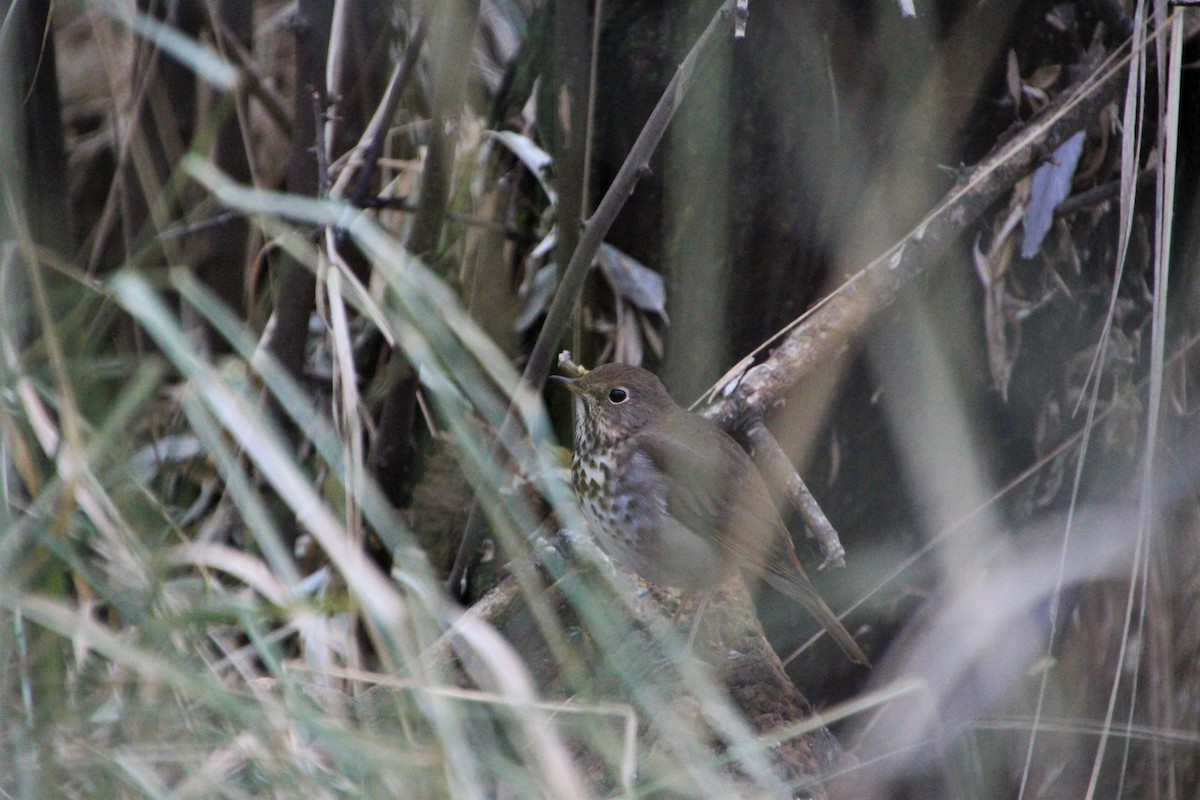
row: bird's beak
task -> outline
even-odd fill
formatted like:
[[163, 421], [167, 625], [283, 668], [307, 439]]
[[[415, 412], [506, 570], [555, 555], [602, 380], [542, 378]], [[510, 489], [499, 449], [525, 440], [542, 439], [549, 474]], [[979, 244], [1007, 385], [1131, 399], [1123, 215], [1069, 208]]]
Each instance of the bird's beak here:
[[561, 383], [567, 389], [574, 394], [581, 394], [581, 389], [576, 384], [577, 379], [567, 377], [559, 375], [551, 375], [548, 379]]

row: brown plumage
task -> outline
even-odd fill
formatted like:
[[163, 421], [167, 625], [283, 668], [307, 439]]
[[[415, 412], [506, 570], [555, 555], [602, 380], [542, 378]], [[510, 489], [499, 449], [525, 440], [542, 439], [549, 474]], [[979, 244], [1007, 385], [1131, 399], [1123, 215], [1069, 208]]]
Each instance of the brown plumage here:
[[676, 405], [656, 375], [631, 365], [608, 364], [574, 380], [558, 377], [575, 395], [575, 451], [571, 475], [586, 518], [601, 537], [604, 548], [625, 565], [653, 583], [692, 590], [712, 591], [733, 568], [746, 568], [806, 608], [822, 624], [851, 660], [863, 664], [870, 663], [846, 629], [816, 592], [797, 557], [788, 532], [770, 498], [767, 487], [747, 453], [717, 425]]

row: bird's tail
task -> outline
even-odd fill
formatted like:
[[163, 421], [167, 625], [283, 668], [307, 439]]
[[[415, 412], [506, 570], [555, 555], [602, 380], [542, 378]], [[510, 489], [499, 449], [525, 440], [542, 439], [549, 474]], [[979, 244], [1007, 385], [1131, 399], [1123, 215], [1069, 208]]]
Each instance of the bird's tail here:
[[869, 667], [871, 663], [833, 611], [828, 606], [805, 577], [802, 581], [768, 571], [763, 574], [763, 578], [773, 587], [798, 602], [823, 625], [825, 629], [851, 661]]

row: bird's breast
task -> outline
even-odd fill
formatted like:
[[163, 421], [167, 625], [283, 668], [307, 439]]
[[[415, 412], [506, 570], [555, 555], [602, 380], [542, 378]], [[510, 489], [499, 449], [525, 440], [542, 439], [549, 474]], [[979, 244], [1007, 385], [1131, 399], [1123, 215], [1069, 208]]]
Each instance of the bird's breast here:
[[584, 515], [603, 548], [614, 558], [653, 583], [686, 588], [709, 588], [717, 583], [724, 571], [723, 561], [712, 543], [672, 518], [667, 510], [666, 479], [645, 454], [626, 441], [618, 441], [609, 447], [576, 452], [573, 461], [573, 481]]
[[620, 465], [630, 460], [626, 445], [620, 441], [611, 446], [576, 453], [573, 459], [573, 482], [585, 516], [593, 528], [603, 536], [619, 546], [636, 547], [650, 518], [641, 507], [636, 488], [629, 485], [627, 470]]

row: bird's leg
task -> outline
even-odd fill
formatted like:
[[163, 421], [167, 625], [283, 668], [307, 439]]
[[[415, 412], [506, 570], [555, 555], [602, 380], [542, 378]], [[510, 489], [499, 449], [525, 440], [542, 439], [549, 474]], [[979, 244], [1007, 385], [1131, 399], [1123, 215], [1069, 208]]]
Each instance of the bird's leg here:
[[712, 596], [712, 590], [700, 591], [700, 598], [690, 626], [689, 633], [686, 643], [686, 652], [690, 654], [692, 650], [700, 625], [705, 610]]
[[692, 597], [694, 590], [686, 589], [682, 589], [679, 596], [679, 601], [675, 611], [672, 616], [672, 625], [677, 625], [684, 614], [684, 611]]

